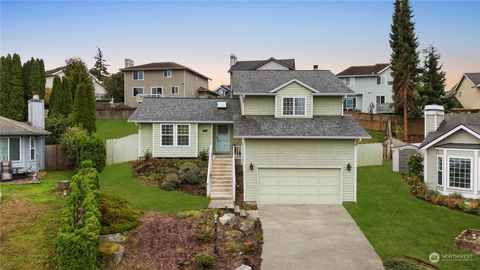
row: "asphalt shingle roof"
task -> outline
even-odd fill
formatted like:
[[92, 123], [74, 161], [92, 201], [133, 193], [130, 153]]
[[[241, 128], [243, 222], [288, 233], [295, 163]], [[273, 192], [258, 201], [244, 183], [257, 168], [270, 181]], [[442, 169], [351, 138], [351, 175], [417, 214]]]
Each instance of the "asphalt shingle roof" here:
[[319, 91], [319, 94], [354, 94], [354, 92], [349, 88], [329, 70], [260, 70], [258, 71], [237, 71], [232, 73], [232, 87], [235, 94], [261, 94], [266, 93], [290, 81], [295, 79], [304, 83], [318, 91]]
[[230, 67], [229, 72], [234, 71], [251, 71], [265, 63], [272, 60], [280, 62], [291, 69], [295, 69], [295, 59], [276, 59], [272, 57], [272, 58], [266, 60], [262, 60], [242, 61], [237, 61], [234, 65]]
[[162, 70], [166, 69], [181, 70], [188, 70], [195, 74], [207, 79], [211, 79], [210, 78], [186, 66], [173, 62], [155, 62], [151, 63], [124, 68], [120, 69], [120, 71], [124, 71], [143, 70]]
[[370, 137], [362, 127], [361, 128], [354, 118], [350, 116], [315, 116], [312, 118], [276, 118], [273, 116], [243, 116], [237, 115], [234, 119], [234, 137], [343, 137], [366, 138]]
[[31, 126], [30, 124], [24, 122], [20, 122], [7, 118], [0, 116], [0, 136], [9, 135], [47, 135], [51, 134], [51, 133], [43, 129]]
[[465, 73], [465, 77], [466, 75], [476, 86], [480, 86], [480, 72], [475, 72], [477, 73]]
[[45, 75], [48, 76], [53, 76], [53, 74], [58, 73], [56, 72], [61, 71], [66, 67], [64, 66], [60, 66], [62, 67], [58, 67], [50, 70], [45, 71]]
[[379, 63], [374, 65], [360, 66], [352, 66], [348, 68], [337, 74], [337, 76], [347, 76], [364, 75], [362, 76], [369, 75], [376, 75], [382, 70], [389, 66], [391, 64], [385, 63]]
[[[167, 122], [173, 122], [177, 121], [182, 122], [233, 122], [233, 115], [240, 114], [240, 107], [239, 100], [227, 98], [228, 99], [217, 98], [213, 99], [191, 98], [166, 98], [144, 97], [143, 101], [129, 118], [129, 122], [158, 122], [162, 121]], [[227, 109], [217, 109], [217, 102], [227, 102]]]

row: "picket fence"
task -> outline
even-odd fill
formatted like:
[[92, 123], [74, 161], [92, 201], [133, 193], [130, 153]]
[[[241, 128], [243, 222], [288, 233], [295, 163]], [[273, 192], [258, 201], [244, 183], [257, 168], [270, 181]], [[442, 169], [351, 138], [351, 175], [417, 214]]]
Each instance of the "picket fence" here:
[[383, 163], [383, 145], [380, 143], [373, 143], [369, 144], [359, 144], [357, 150], [357, 156], [358, 166], [365, 166], [382, 165]]
[[138, 152], [138, 134], [134, 134], [128, 136], [116, 139], [112, 139], [106, 140], [106, 164], [109, 165], [121, 163], [129, 161], [136, 160]]

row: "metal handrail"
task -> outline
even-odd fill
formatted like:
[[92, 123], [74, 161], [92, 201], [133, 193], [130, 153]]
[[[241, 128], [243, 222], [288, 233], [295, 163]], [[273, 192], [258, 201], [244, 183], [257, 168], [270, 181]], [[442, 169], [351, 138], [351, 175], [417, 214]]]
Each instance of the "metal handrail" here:
[[207, 178], [207, 196], [210, 196], [210, 192], [211, 178], [212, 162], [213, 162], [212, 150], [213, 148], [211, 144], [209, 147], [208, 161]]
[[232, 156], [232, 194], [233, 202], [235, 202], [236, 188], [236, 179], [235, 164], [236, 160], [235, 147], [237, 146], [233, 146], [232, 153], [235, 153]]

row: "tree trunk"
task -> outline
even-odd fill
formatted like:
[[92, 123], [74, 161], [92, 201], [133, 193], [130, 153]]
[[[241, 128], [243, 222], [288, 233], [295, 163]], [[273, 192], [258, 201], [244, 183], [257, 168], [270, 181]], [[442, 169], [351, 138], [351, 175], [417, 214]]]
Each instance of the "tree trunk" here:
[[403, 106], [404, 112], [403, 110], [404, 134], [404, 141], [407, 142], [409, 141], [408, 126], [408, 92], [406, 88], [404, 91], [404, 102]]

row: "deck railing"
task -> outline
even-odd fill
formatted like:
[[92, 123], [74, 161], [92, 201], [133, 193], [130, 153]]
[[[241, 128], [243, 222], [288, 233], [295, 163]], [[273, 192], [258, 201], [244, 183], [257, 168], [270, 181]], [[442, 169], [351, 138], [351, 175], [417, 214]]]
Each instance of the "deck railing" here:
[[208, 157], [208, 161], [207, 178], [207, 196], [210, 196], [211, 177], [212, 166], [213, 161], [212, 150], [213, 148], [211, 144], [209, 147]]
[[234, 145], [233, 148], [233, 154], [234, 160], [233, 160], [235, 164], [235, 160], [240, 160], [240, 164], [242, 164], [242, 146], [240, 145]]
[[[233, 146], [233, 151], [234, 155], [232, 155], [232, 196], [233, 202], [235, 202], [236, 188], [236, 174], [235, 169], [236, 163], [235, 165], [236, 158], [237, 154], [236, 156], [235, 148], [239, 146]], [[240, 156], [241, 158], [241, 155]]]

